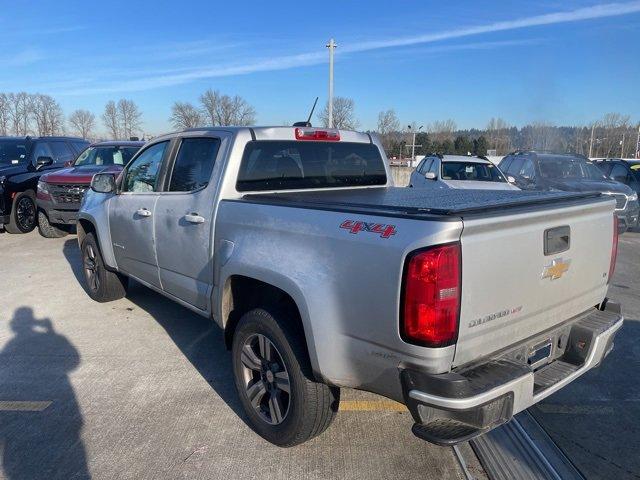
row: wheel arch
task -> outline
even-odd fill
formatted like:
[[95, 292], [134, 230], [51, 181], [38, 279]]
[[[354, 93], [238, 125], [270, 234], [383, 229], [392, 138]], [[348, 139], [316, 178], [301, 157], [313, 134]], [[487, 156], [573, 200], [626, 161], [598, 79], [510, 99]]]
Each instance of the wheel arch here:
[[92, 217], [81, 211], [76, 224], [78, 243], [81, 249], [83, 240], [89, 233], [93, 233], [96, 238], [105, 265], [111, 269], [117, 270], [117, 266], [109, 238], [108, 232], [105, 232], [98, 227], [98, 222]]
[[266, 309], [272, 307], [289, 312], [288, 316], [294, 327], [304, 338], [313, 372], [316, 377], [321, 378], [318, 367], [318, 361], [313, 342], [313, 333], [309, 322], [307, 309], [301, 293], [295, 286], [285, 285], [272, 279], [259, 278], [253, 275], [233, 274], [227, 277], [223, 284], [218, 311], [221, 317], [219, 323], [223, 327], [225, 344], [227, 348], [231, 347], [236, 326], [243, 314], [255, 308], [262, 307]]

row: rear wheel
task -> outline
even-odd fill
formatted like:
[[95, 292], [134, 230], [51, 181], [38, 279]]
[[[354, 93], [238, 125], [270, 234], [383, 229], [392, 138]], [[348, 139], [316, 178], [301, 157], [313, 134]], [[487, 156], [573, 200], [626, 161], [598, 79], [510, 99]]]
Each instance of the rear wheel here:
[[14, 199], [11, 213], [9, 223], [5, 225], [5, 228], [8, 233], [18, 234], [31, 232], [37, 225], [37, 213], [35, 201], [35, 194], [31, 191], [18, 193]]
[[122, 298], [126, 295], [128, 283], [128, 279], [120, 274], [106, 269], [97, 242], [93, 233], [88, 233], [82, 243], [82, 251], [83, 269], [85, 280], [86, 291], [93, 300], [100, 302], [108, 302]]
[[302, 443], [320, 434], [329, 426], [336, 414], [339, 402], [339, 389], [317, 382], [313, 378], [303, 335], [292, 328], [291, 314], [274, 310], [272, 312], [259, 308], [248, 312], [240, 320], [234, 335], [232, 348], [233, 368], [237, 391], [252, 428], [265, 439], [278, 446], [287, 447]]
[[39, 209], [38, 214], [38, 230], [41, 236], [48, 238], [60, 238], [66, 236], [69, 232], [62, 228], [56, 226], [50, 223], [48, 218], [45, 212]]

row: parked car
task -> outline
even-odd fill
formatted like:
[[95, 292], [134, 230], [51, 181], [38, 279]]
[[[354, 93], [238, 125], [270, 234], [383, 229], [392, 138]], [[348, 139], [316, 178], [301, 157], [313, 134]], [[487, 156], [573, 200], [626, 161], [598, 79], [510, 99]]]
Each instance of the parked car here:
[[118, 174], [145, 142], [139, 141], [109, 141], [92, 144], [81, 153], [69, 167], [42, 175], [37, 186], [38, 228], [41, 235], [48, 238], [57, 238], [67, 235], [76, 222], [77, 215], [84, 192], [89, 186], [94, 174], [106, 171]]
[[640, 194], [640, 160], [612, 158], [614, 159], [609, 159], [595, 160], [595, 164], [611, 179], [629, 186], [636, 194]]
[[479, 157], [449, 155], [441, 156], [433, 155], [425, 157], [411, 174], [410, 178], [409, 187], [421, 188], [458, 189], [507, 190], [519, 190], [517, 186], [512, 185], [499, 168], [485, 158]]
[[36, 193], [38, 180], [42, 174], [48, 171], [62, 168], [66, 162], [73, 160], [90, 143], [84, 139], [72, 137], [0, 137], [0, 226], [10, 233], [26, 233], [32, 231], [37, 225]]
[[[394, 187], [380, 142], [367, 133], [306, 127], [217, 127], [193, 129], [158, 137], [144, 146], [120, 174], [96, 173], [79, 213], [78, 229], [86, 291], [95, 301], [104, 302], [124, 297], [130, 277], [204, 316], [215, 319], [231, 352], [236, 389], [250, 425], [267, 440], [284, 447], [301, 443], [325, 431], [338, 409], [341, 386], [370, 391], [406, 403], [415, 421], [414, 434], [437, 444], [455, 444], [488, 431], [561, 388], [603, 361], [623, 320], [619, 306], [605, 298], [616, 260], [618, 232], [613, 200], [595, 193], [409, 189]], [[491, 295], [487, 295], [487, 278], [491, 278]]]
[[500, 167], [506, 174], [515, 177], [517, 187], [526, 190], [555, 190], [581, 192], [594, 191], [610, 196], [616, 200], [616, 213], [618, 217], [621, 230], [637, 226], [640, 209], [638, 201], [638, 194], [629, 187], [607, 177], [592, 161], [581, 155], [567, 154], [543, 153], [529, 151], [527, 152], [517, 152], [507, 155], [500, 163]]

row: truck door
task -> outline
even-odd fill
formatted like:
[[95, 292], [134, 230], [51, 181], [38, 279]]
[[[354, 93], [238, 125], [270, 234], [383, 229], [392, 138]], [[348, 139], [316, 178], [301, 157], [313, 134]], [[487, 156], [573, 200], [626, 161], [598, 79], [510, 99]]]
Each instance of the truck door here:
[[122, 192], [111, 199], [109, 210], [111, 237], [115, 258], [119, 269], [126, 273], [154, 286], [160, 287], [159, 276], [154, 241], [154, 211], [162, 183], [161, 166], [169, 151], [169, 141], [153, 144], [141, 151], [127, 168], [122, 181]]
[[219, 154], [222, 138], [214, 136], [203, 137], [201, 133], [197, 138], [187, 136], [180, 138], [173, 164], [168, 167], [165, 191], [160, 195], [155, 208], [155, 233], [157, 254], [161, 284], [164, 291], [202, 310], [206, 309], [208, 304], [209, 288], [213, 282], [212, 247], [213, 235], [213, 216], [217, 186], [212, 179], [219, 177], [214, 172]]

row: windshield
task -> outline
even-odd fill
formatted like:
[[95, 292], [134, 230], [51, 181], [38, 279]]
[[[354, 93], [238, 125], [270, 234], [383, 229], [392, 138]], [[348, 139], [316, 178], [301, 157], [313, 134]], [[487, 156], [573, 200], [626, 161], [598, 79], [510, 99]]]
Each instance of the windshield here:
[[473, 181], [500, 182], [507, 183], [506, 179], [495, 165], [474, 162], [454, 161], [444, 161], [442, 164], [442, 180], [468, 180]]
[[387, 179], [383, 161], [379, 150], [375, 145], [366, 143], [307, 141], [251, 141], [246, 146], [239, 172], [236, 187], [238, 191], [254, 191], [296, 189], [345, 187], [386, 184]]
[[19, 140], [0, 140], [0, 164], [7, 165], [24, 163], [27, 159], [28, 153], [28, 148], [26, 142]]
[[139, 147], [99, 146], [97, 147], [90, 147], [84, 150], [75, 161], [74, 167], [93, 166], [126, 165], [133, 156], [139, 149]]
[[541, 158], [539, 161], [540, 172], [542, 177], [548, 179], [557, 179], [580, 180], [584, 179], [593, 180], [602, 180], [607, 179], [606, 175], [593, 163], [584, 159], [567, 157], [551, 157], [547, 158]]

